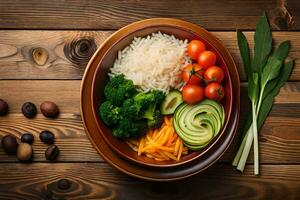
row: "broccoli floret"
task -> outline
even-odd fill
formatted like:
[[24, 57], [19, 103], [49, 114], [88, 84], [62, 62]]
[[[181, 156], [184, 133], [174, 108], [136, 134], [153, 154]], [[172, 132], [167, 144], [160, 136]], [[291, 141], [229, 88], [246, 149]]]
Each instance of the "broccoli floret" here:
[[155, 102], [154, 95], [150, 93], [143, 93], [141, 92], [134, 96], [134, 100], [136, 104], [140, 106], [141, 108], [146, 110], [149, 106]]
[[148, 107], [154, 104], [160, 104], [164, 100], [165, 96], [163, 93], [157, 90], [153, 90], [153, 91], [146, 93], [138, 93], [138, 94], [134, 96], [134, 100], [137, 104], [141, 105], [141, 108], [145, 110], [149, 108]]
[[161, 111], [156, 110], [155, 112], [154, 110], [152, 117], [152, 121], [151, 119], [147, 120], [147, 125], [150, 129], [154, 129], [160, 127], [163, 121], [162, 116], [160, 112]]
[[112, 132], [113, 136], [120, 139], [125, 139], [130, 137], [131, 136], [129, 132], [118, 127], [119, 128], [114, 128]]
[[127, 118], [123, 118], [121, 121], [120, 120], [119, 127], [114, 129], [113, 131], [113, 135], [118, 138], [123, 139], [131, 137], [137, 137], [143, 134], [147, 131], [147, 123], [143, 120], [133, 121]]
[[165, 97], [163, 93], [159, 91], [155, 90], [147, 93], [142, 92], [138, 93], [135, 86], [134, 87], [133, 81], [125, 79], [125, 75], [118, 75], [113, 77], [112, 77], [105, 87], [104, 90], [104, 94], [106, 98], [106, 102], [102, 103], [99, 109], [100, 116], [104, 123], [109, 126], [113, 127], [113, 133], [114, 137], [123, 139], [131, 137], [135, 137], [139, 136], [143, 134], [150, 128], [156, 128], [160, 126], [162, 122], [162, 117], [160, 112], [157, 108], [157, 105], [161, 103]]
[[122, 116], [125, 118], [134, 119], [138, 119], [138, 118], [140, 114], [141, 106], [135, 103], [134, 100], [135, 99], [129, 98], [131, 99], [127, 99], [123, 102], [122, 109]]
[[161, 104], [165, 98], [165, 94], [162, 92], [158, 90], [154, 90], [150, 92], [153, 94], [155, 101], [156, 104]]
[[123, 102], [127, 98], [129, 98], [133, 96], [137, 91], [132, 81], [130, 80], [125, 79], [124, 75], [118, 75], [113, 77], [112, 77], [105, 87], [104, 89], [104, 93], [107, 100], [112, 102], [113, 105], [117, 106], [121, 106]]
[[148, 128], [152, 129], [155, 128], [159, 127], [162, 123], [162, 118], [161, 114], [159, 110], [156, 110], [156, 106], [157, 105], [153, 104], [143, 113], [142, 117], [143, 119], [147, 119], [147, 122]]
[[101, 118], [104, 122], [105, 124], [109, 126], [117, 124], [118, 122], [121, 118], [121, 109], [122, 108], [113, 106], [111, 102], [110, 101], [106, 101], [100, 105], [99, 109], [99, 113]]

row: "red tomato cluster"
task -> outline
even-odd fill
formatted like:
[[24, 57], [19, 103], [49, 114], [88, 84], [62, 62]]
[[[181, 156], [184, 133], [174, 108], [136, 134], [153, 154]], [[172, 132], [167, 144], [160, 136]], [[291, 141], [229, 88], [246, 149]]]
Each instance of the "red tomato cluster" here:
[[214, 100], [219, 101], [224, 97], [225, 93], [224, 89], [221, 83], [224, 78], [224, 72], [222, 68], [215, 66], [216, 62], [216, 56], [214, 52], [207, 50], [205, 44], [198, 40], [192, 40], [188, 45], [187, 51], [188, 55], [197, 63], [190, 64], [185, 67], [181, 74], [182, 79], [187, 83], [182, 89], [182, 93], [184, 101], [190, 104], [194, 104], [206, 98]]

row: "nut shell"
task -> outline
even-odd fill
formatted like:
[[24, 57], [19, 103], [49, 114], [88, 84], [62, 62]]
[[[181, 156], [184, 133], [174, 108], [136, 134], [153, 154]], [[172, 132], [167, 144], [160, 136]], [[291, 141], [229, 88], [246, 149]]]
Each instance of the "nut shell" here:
[[54, 118], [58, 116], [59, 112], [58, 106], [54, 103], [49, 101], [45, 101], [40, 105], [40, 109], [42, 113], [45, 117], [52, 118]]
[[53, 144], [54, 143], [54, 139], [55, 137], [53, 133], [47, 130], [45, 130], [41, 132], [39, 138], [40, 136], [40, 140], [45, 143], [49, 144]]
[[51, 161], [56, 159], [58, 157], [59, 153], [59, 149], [56, 145], [52, 145], [50, 146], [46, 149], [45, 154], [46, 159]]
[[3, 116], [7, 114], [8, 112], [8, 106], [7, 102], [2, 99], [0, 99], [0, 116]]
[[2, 146], [4, 150], [8, 155], [12, 155], [16, 154], [18, 146], [18, 145], [17, 141], [15, 137], [11, 135], [7, 135], [3, 137], [1, 141]]
[[37, 108], [36, 107], [33, 103], [29, 102], [27, 102], [23, 104], [22, 108], [22, 112], [24, 116], [28, 118], [32, 118], [36, 116], [37, 112]]
[[32, 146], [30, 144], [26, 143], [20, 143], [17, 150], [17, 156], [20, 161], [27, 161], [31, 159], [33, 150], [32, 151]]
[[21, 142], [25, 143], [32, 144], [34, 140], [34, 138], [33, 134], [29, 133], [24, 133], [21, 137]]

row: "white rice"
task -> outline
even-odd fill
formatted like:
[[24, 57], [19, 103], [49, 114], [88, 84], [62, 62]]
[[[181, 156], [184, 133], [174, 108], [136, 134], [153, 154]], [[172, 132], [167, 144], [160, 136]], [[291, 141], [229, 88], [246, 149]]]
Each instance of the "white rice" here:
[[140, 90], [146, 92], [150, 90], [155, 89], [167, 92], [171, 89], [177, 89], [181, 87], [181, 79], [179, 76], [181, 67], [191, 62], [189, 58], [186, 54], [186, 50], [188, 42], [187, 40], [180, 40], [171, 35], [169, 35], [159, 32], [157, 33], [153, 33], [144, 38], [140, 37], [135, 37], [131, 44], [122, 50], [118, 52], [118, 57], [115, 61], [111, 71], [110, 75], [124, 74], [127, 79], [131, 79], [134, 84], [138, 86]]

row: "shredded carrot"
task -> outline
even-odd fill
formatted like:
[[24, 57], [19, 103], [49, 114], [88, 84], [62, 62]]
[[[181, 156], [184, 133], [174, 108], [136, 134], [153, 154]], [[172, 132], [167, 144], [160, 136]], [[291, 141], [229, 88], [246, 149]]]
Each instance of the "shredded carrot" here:
[[179, 161], [182, 155], [188, 154], [188, 148], [184, 146], [183, 142], [180, 137], [179, 138], [174, 129], [172, 121], [172, 117], [164, 116], [163, 123], [161, 127], [154, 130], [150, 130], [142, 137], [138, 139], [131, 139], [126, 142], [133, 150], [137, 152], [139, 156], [144, 155], [155, 160], [160, 161], [172, 160]]

